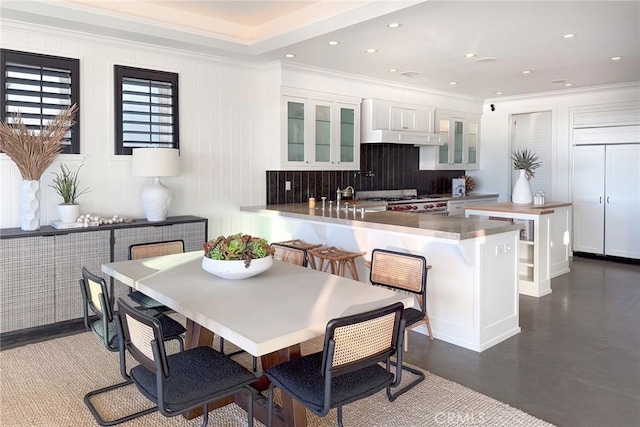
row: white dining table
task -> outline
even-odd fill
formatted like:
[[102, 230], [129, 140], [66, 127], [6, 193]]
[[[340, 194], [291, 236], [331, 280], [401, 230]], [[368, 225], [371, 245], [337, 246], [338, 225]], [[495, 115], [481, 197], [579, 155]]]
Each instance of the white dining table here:
[[[254, 277], [238, 280], [230, 280], [217, 277], [202, 269], [203, 250], [179, 254], [103, 264], [102, 271], [120, 282], [142, 292], [187, 318], [187, 348], [199, 345], [211, 345], [213, 334], [217, 334], [250, 354], [261, 358], [263, 368], [300, 356], [300, 343], [324, 335], [326, 324], [332, 319], [362, 312], [399, 302], [410, 308], [415, 303], [412, 296], [349, 279], [275, 260], [270, 269]], [[288, 397], [282, 400], [284, 409], [280, 420], [273, 425], [306, 426], [306, 413], [303, 406]], [[256, 407], [256, 416], [263, 419], [265, 412]], [[263, 376], [261, 388], [265, 386], [266, 380]]]

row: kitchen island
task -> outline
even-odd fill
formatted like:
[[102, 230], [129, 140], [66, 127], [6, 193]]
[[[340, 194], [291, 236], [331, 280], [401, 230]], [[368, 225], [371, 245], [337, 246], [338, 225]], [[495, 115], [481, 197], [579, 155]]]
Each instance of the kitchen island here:
[[[348, 210], [311, 209], [305, 204], [240, 207], [241, 211], [253, 215], [252, 220], [255, 229], [259, 229], [262, 236], [272, 241], [281, 241], [296, 238], [312, 243], [336, 246], [345, 250], [371, 252], [375, 247], [424, 255], [433, 268], [429, 270], [427, 308], [431, 321], [434, 337], [478, 352], [482, 351], [520, 332], [518, 300], [518, 270], [517, 245], [522, 225], [481, 219], [469, 219], [423, 214], [396, 212], [367, 212]], [[368, 281], [369, 274], [361, 259], [358, 268], [363, 281]], [[416, 328], [421, 332], [426, 334], [426, 329]]]
[[521, 223], [524, 227], [521, 232], [519, 246], [519, 286], [521, 294], [536, 297], [541, 297], [552, 292], [550, 279], [569, 272], [571, 213], [571, 203], [565, 202], [547, 202], [543, 204], [516, 204], [507, 202], [501, 203], [482, 205], [475, 205], [465, 209], [465, 215], [469, 218], [498, 218], [516, 223]]

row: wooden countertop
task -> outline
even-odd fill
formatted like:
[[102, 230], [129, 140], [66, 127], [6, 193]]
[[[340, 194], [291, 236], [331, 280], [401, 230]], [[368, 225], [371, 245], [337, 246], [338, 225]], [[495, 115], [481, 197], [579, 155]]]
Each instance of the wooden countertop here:
[[429, 237], [457, 241], [497, 234], [521, 229], [523, 225], [476, 218], [471, 219], [416, 213], [394, 212], [390, 211], [355, 213], [351, 210], [335, 212], [335, 210], [323, 209], [316, 203], [316, 208], [311, 210], [306, 204], [292, 204], [240, 207], [241, 211], [272, 217], [277, 216], [356, 227], [360, 227], [394, 232], [407, 233]]
[[519, 204], [508, 202], [499, 203], [484, 205], [474, 205], [465, 208], [465, 211], [475, 211], [498, 212], [520, 214], [542, 215], [554, 213], [555, 208], [570, 206], [573, 204], [567, 202], [548, 202], [542, 205], [528, 204]]

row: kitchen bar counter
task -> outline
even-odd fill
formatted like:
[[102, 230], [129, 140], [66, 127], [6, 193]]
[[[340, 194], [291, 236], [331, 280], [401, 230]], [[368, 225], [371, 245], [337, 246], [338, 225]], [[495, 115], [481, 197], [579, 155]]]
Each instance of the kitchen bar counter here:
[[[431, 266], [427, 282], [427, 309], [431, 322], [434, 338], [480, 352], [520, 332], [518, 297], [518, 239], [522, 225], [508, 222], [413, 213], [385, 211], [381, 212], [339, 211], [324, 209], [316, 203], [316, 208], [310, 210], [307, 204], [296, 204], [242, 207], [242, 211], [250, 216], [251, 230], [272, 242], [301, 239], [309, 243], [335, 246], [348, 251], [367, 253], [355, 261], [361, 281], [368, 282], [369, 271], [364, 262], [375, 248], [385, 249], [423, 255]], [[426, 334], [426, 328], [419, 326], [416, 331]]]
[[349, 210], [330, 210], [327, 205], [324, 210], [317, 203], [315, 209], [310, 209], [307, 204], [285, 204], [281, 205], [242, 207], [239, 210], [267, 216], [277, 216], [315, 221], [320, 222], [387, 231], [409, 233], [434, 238], [454, 240], [464, 240], [522, 229], [522, 225], [481, 219], [465, 220], [461, 218], [450, 218], [445, 216], [415, 213], [395, 212], [388, 211], [376, 212], [365, 212]]
[[484, 211], [488, 213], [495, 212], [499, 212], [515, 214], [523, 214], [540, 215], [553, 214], [557, 208], [572, 206], [570, 202], [549, 202], [541, 205], [531, 204], [519, 204], [508, 202], [503, 203], [498, 203], [486, 205], [474, 205], [465, 209], [476, 211]]

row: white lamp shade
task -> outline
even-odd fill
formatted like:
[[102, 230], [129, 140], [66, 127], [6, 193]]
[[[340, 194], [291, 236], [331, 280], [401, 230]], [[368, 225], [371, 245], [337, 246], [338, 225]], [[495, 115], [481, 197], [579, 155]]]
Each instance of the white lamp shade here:
[[169, 148], [137, 148], [132, 150], [132, 175], [143, 177], [163, 177], [178, 176], [180, 172], [179, 158], [177, 149]]

